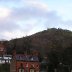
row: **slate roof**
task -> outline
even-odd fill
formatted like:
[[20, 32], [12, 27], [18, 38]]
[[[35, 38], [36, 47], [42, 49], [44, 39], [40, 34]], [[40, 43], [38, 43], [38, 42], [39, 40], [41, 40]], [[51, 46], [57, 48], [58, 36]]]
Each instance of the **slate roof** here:
[[16, 55], [16, 60], [21, 61], [31, 61], [36, 62], [34, 61], [39, 61], [37, 56], [33, 56], [25, 55]]

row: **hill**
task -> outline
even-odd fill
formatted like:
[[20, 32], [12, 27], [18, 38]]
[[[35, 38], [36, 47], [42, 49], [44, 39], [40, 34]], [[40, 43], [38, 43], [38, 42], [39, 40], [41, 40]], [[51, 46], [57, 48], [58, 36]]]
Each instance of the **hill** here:
[[18, 50], [21, 51], [19, 50], [24, 51], [28, 48], [28, 49], [37, 50], [42, 53], [46, 53], [51, 51], [52, 50], [59, 52], [61, 52], [67, 48], [72, 47], [72, 32], [68, 30], [65, 30], [52, 28], [50, 29], [48, 29], [41, 32], [39, 32], [30, 36], [25, 37], [17, 39], [10, 40], [8, 44], [8, 45], [10, 49], [15, 48], [17, 49], [15, 50]]
[[9, 41], [5, 41], [4, 43], [7, 48], [7, 52], [8, 54], [12, 54], [12, 50], [15, 49], [16, 49], [17, 53], [27, 53], [31, 54], [33, 51], [37, 51], [39, 54], [38, 56], [40, 61], [42, 61], [45, 56], [47, 57], [47, 61], [51, 67], [56, 68], [60, 65], [58, 64], [62, 64], [65, 65], [69, 67], [72, 67], [72, 32], [68, 30], [59, 29], [53, 28], [49, 29], [48, 29], [37, 33], [30, 36], [23, 37], [21, 38], [13, 39]]
[[50, 68], [48, 69], [52, 69], [51, 70], [59, 67], [60, 65], [65, 66], [69, 69], [70, 68], [72, 68], [72, 32], [68, 30], [59, 29], [53, 28], [50, 29], [48, 29], [37, 33], [30, 36], [28, 36], [16, 39], [13, 39], [9, 41], [7, 41], [3, 44], [5, 44], [7, 48], [7, 53], [11, 54], [13, 49], [16, 49], [17, 53], [29, 53], [29, 54], [33, 52], [34, 51], [40, 52], [39, 53], [39, 55], [38, 56], [40, 61], [41, 61], [45, 58], [42, 58], [46, 56], [47, 58], [48, 65]]

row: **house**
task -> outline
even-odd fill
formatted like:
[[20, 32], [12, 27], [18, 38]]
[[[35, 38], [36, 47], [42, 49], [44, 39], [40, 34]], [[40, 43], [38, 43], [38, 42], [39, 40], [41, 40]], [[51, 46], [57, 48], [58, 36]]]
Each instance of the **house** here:
[[4, 41], [0, 41], [0, 64], [9, 63], [10, 63], [12, 56], [11, 55], [7, 55], [7, 52], [6, 47], [4, 43]]
[[40, 68], [39, 69], [40, 65], [37, 55], [36, 57], [36, 55], [32, 55], [22, 54], [16, 54], [16, 52], [14, 52], [13, 57], [11, 61], [10, 68], [10, 72], [39, 72]]
[[0, 56], [0, 64], [2, 64], [9, 63], [9, 65], [12, 58], [12, 55], [2, 55], [4, 56]]
[[0, 56], [4, 55], [5, 53], [6, 55], [6, 48], [3, 43], [4, 42], [0, 42]]

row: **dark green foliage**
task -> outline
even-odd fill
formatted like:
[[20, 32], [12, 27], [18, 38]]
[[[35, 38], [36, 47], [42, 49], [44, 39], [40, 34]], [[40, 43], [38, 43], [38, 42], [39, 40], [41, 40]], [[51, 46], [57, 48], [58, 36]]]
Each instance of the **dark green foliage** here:
[[21, 52], [29, 49], [32, 48], [36, 50], [41, 51], [39, 52], [43, 55], [47, 52], [51, 52], [49, 51], [54, 50], [58, 52], [61, 52], [65, 49], [69, 47], [72, 47], [71, 44], [72, 46], [72, 32], [67, 30], [57, 29], [53, 28], [51, 29], [50, 29], [37, 33], [33, 35], [21, 38], [17, 39], [10, 40], [8, 44], [9, 44], [9, 47], [8, 52], [12, 51], [13, 47], [14, 48], [18, 51], [22, 51]]
[[0, 72], [10, 72], [10, 64], [0, 64]]
[[48, 54], [48, 60], [50, 64], [50, 66], [48, 67], [53, 68], [57, 68], [60, 62], [66, 65], [69, 65], [72, 69], [72, 32], [68, 30], [59, 29], [53, 28], [52, 29], [48, 29], [43, 31], [30, 36], [25, 37], [17, 39], [10, 40], [7, 44], [6, 42], [7, 45], [7, 49], [8, 53], [11, 53], [13, 49], [17, 49], [15, 50], [19, 53], [27, 53], [25, 52], [30, 53], [34, 50], [36, 50], [41, 53], [39, 55], [40, 62], [46, 54], [47, 56]]
[[48, 53], [48, 58], [50, 59], [48, 59], [50, 66], [51, 64], [53, 68], [57, 68], [58, 64], [59, 64], [58, 55], [56, 52], [52, 51], [53, 52]]
[[[27, 53], [25, 52], [30, 53], [32, 49], [33, 50], [36, 50], [40, 52], [41, 57], [45, 56], [47, 53], [51, 53], [50, 54], [49, 58], [50, 56], [55, 58], [52, 59], [54, 60], [55, 59], [58, 59], [59, 63], [60, 61], [63, 62], [69, 63], [67, 62], [68, 60], [71, 64], [72, 59], [70, 62], [70, 60], [72, 57], [71, 58], [72, 53], [70, 52], [72, 47], [72, 32], [68, 30], [66, 30], [51, 28], [53, 29], [48, 29], [43, 31], [30, 36], [25, 37], [17, 39], [10, 40], [7, 44], [7, 49], [8, 53], [11, 53], [13, 49], [17, 49], [15, 50], [19, 53]], [[52, 51], [55, 52], [55, 53], [53, 57]]]
[[[58, 69], [59, 71], [57, 72], [69, 72], [69, 69], [72, 69], [72, 32], [68, 30], [67, 30], [52, 28], [53, 29], [48, 29], [43, 31], [30, 36], [28, 36], [21, 38], [15, 39], [8, 41], [4, 41], [4, 45], [5, 45], [7, 49], [7, 53], [10, 54], [12, 54], [13, 50], [14, 49], [15, 49], [17, 53], [26, 53], [31, 54], [33, 50], [36, 50], [41, 53], [38, 55], [38, 56], [40, 63], [43, 59], [45, 55], [46, 56], [49, 58], [47, 59], [48, 65], [48, 72], [54, 72], [54, 69]], [[0, 65], [0, 72], [9, 72], [9, 65]], [[62, 63], [62, 65], [59, 64]]]
[[65, 50], [63, 54], [63, 63], [67, 65], [72, 65], [72, 47], [70, 47], [66, 49]]

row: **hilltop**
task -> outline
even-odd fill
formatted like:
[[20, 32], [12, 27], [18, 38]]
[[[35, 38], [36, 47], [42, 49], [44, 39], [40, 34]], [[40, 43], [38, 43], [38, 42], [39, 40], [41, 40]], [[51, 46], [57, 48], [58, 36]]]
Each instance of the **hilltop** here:
[[20, 38], [9, 40], [11, 41], [5, 41], [4, 43], [7, 49], [7, 53], [10, 54], [12, 54], [12, 50], [14, 49], [18, 52], [16, 53], [29, 53], [29, 54], [33, 52], [34, 51], [38, 51], [40, 60], [41, 61], [44, 56], [47, 56], [48, 58], [48, 62], [55, 66], [56, 66], [61, 62], [64, 64], [68, 65], [72, 65], [72, 32], [68, 30], [58, 29], [54, 28], [50, 28], [52, 29], [49, 29], [36, 33], [32, 35]]
[[42, 53], [46, 53], [51, 51], [52, 50], [59, 52], [61, 52], [67, 48], [72, 47], [72, 32], [68, 30], [59, 29], [53, 28], [49, 29], [48, 29], [37, 33], [30, 36], [28, 36], [21, 38], [10, 40], [8, 44], [10, 46], [8, 47], [12, 49], [13, 48], [17, 48], [15, 49], [21, 51], [19, 50], [23, 51], [27, 49], [26, 48], [30, 49], [29, 48], [37, 50], [41, 52]]

